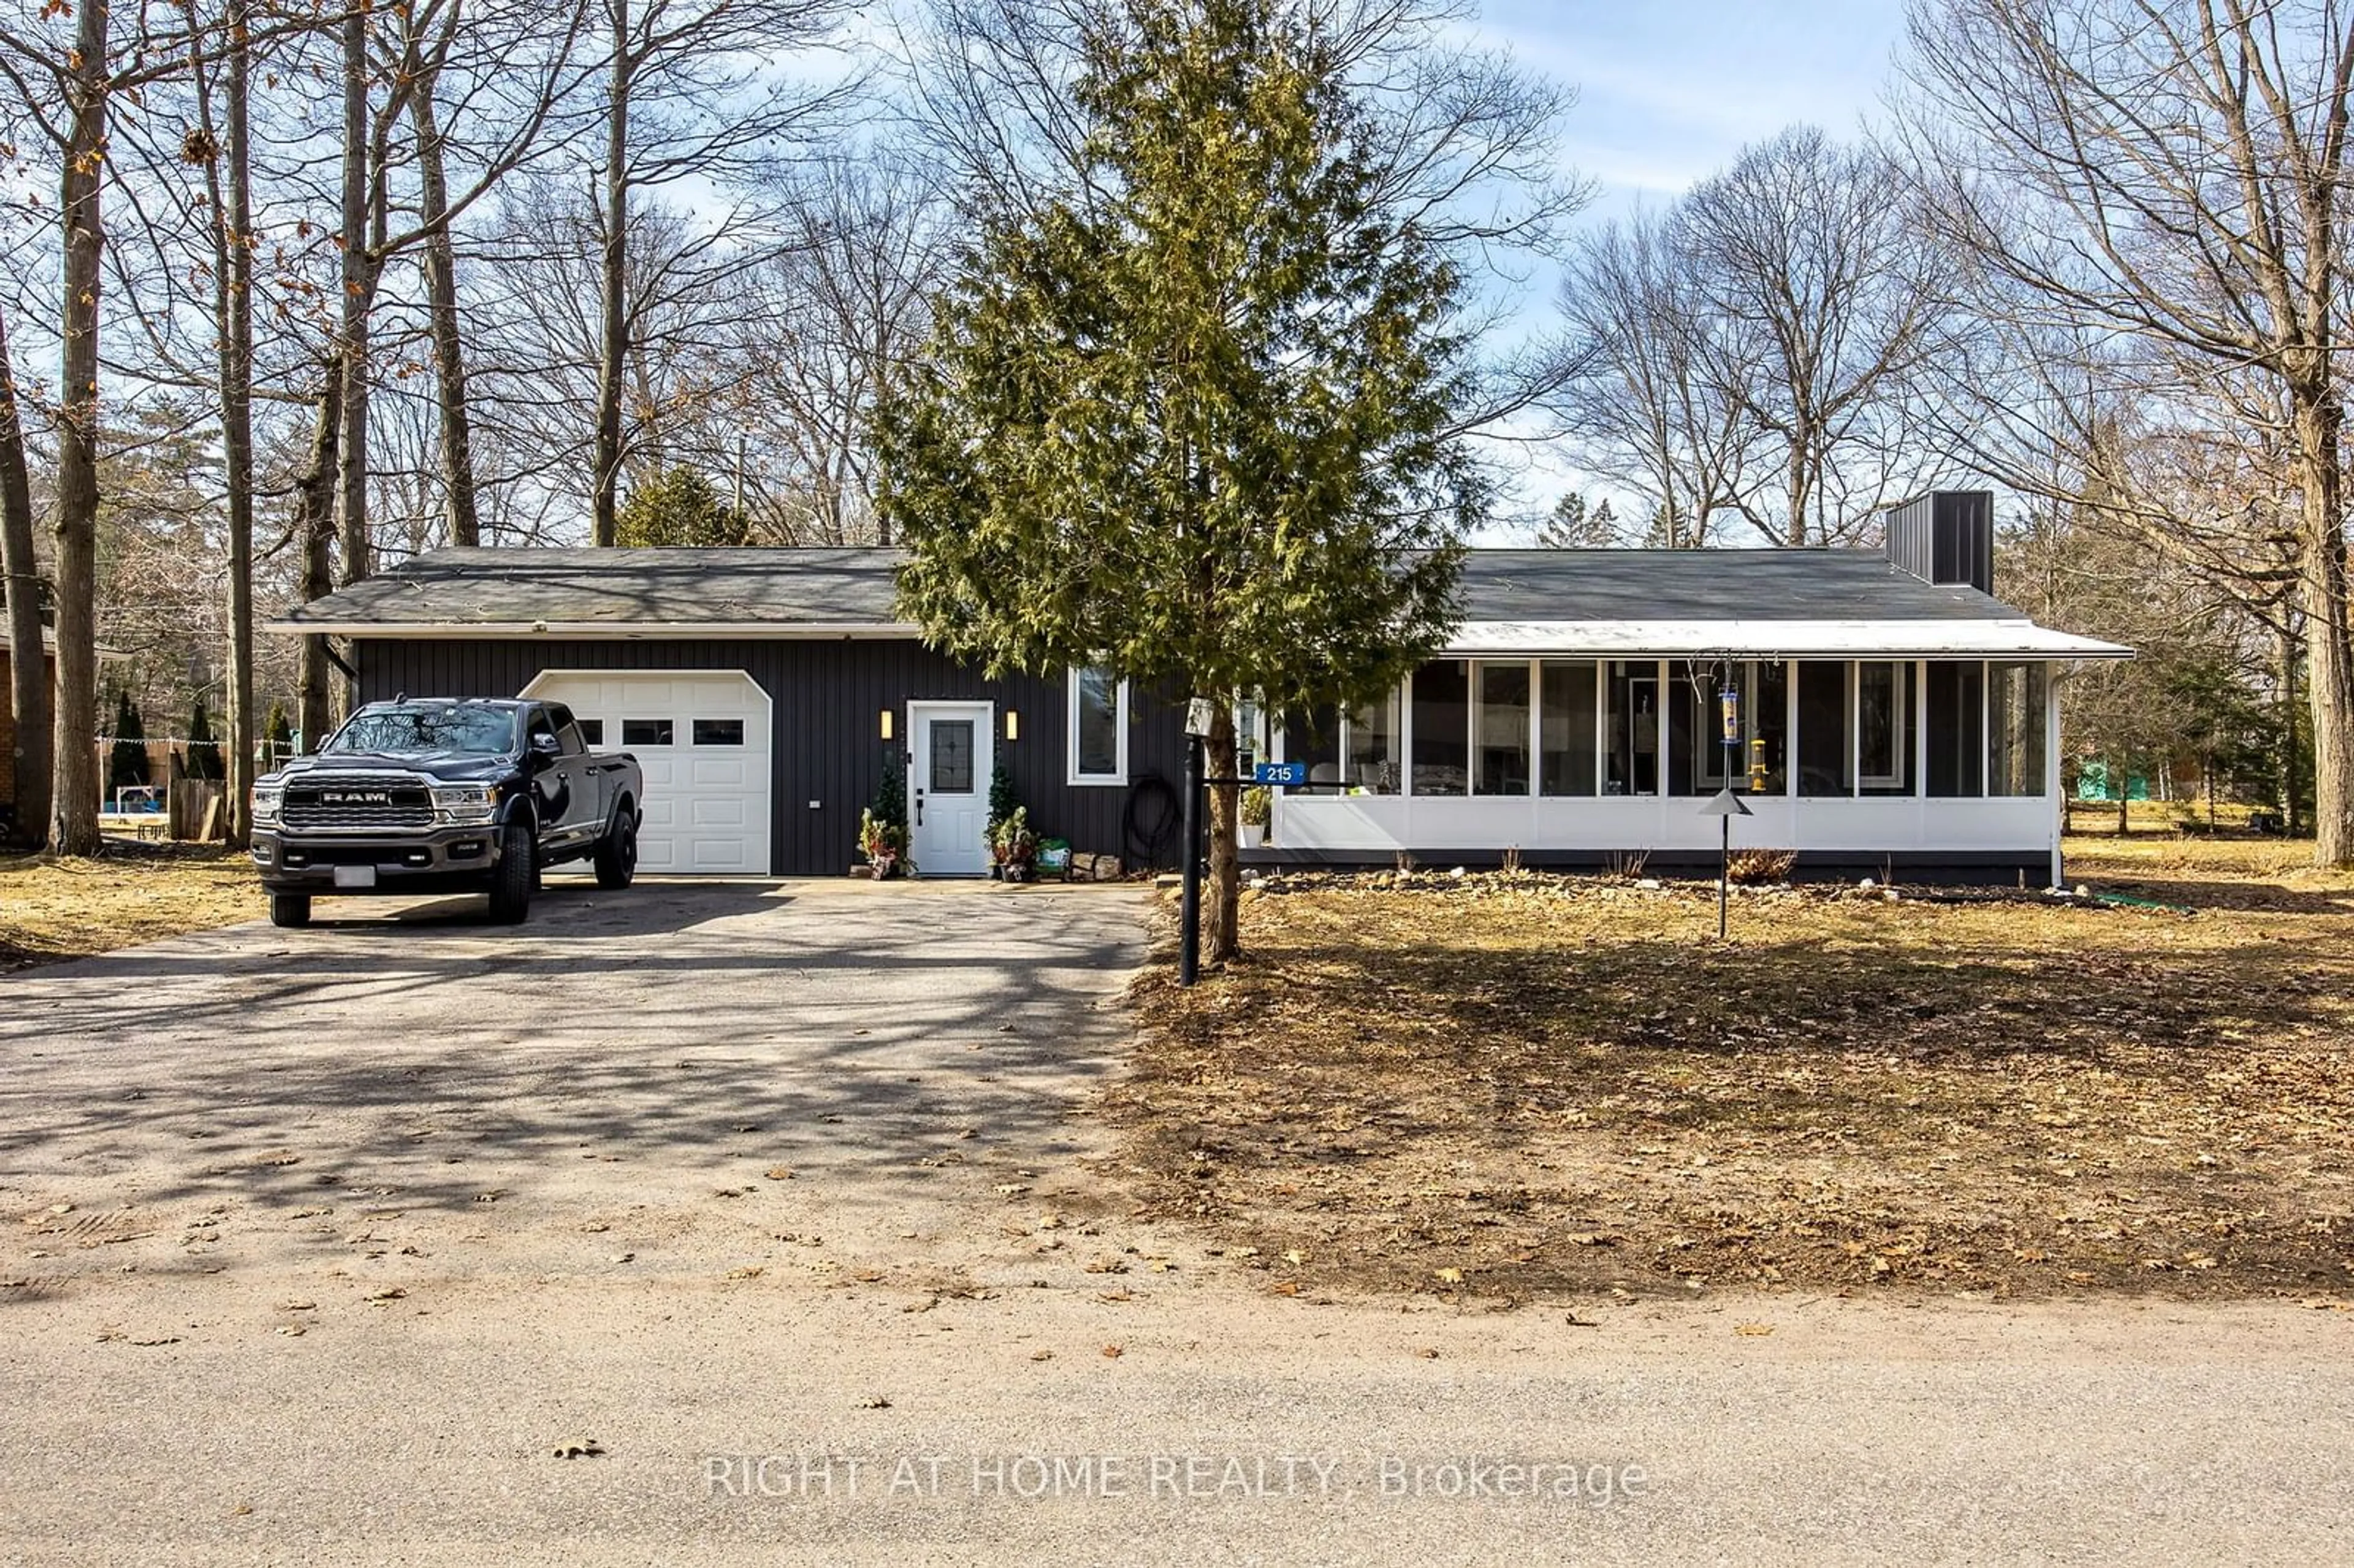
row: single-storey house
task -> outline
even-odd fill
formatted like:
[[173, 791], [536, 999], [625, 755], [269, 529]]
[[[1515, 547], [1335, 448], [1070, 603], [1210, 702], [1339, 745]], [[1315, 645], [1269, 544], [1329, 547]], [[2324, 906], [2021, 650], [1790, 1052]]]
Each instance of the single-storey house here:
[[[1462, 576], [1463, 619], [1447, 647], [1381, 701], [1352, 714], [1242, 715], [1253, 758], [1309, 763], [1307, 785], [1277, 792], [1268, 844], [1245, 853], [1252, 864], [1603, 864], [1640, 854], [1655, 871], [1713, 865], [1720, 824], [1700, 808], [1729, 784], [1746, 807], [1734, 843], [1797, 852], [1798, 873], [2045, 884], [2061, 876], [2057, 681], [2073, 661], [2128, 656], [2127, 649], [2042, 628], [1992, 597], [1992, 503], [1986, 493], [1935, 493], [1888, 513], [1884, 550], [1473, 550]], [[983, 874], [989, 780], [1000, 763], [1041, 831], [1139, 865], [1174, 863], [1182, 705], [1090, 671], [994, 680], [928, 651], [893, 607], [896, 552], [881, 549], [591, 550], [473, 548], [435, 551], [296, 609], [274, 629], [349, 638], [361, 696], [533, 694], [568, 704], [589, 743], [634, 752], [649, 780], [641, 863], [648, 871], [781, 874], [840, 874], [884, 768], [906, 768], [915, 863], [926, 875]]]

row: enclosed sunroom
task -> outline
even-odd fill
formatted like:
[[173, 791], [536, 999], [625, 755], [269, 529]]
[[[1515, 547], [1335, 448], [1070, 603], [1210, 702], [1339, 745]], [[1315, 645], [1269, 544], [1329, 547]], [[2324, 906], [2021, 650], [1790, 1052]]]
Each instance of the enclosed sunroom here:
[[1888, 550], [1475, 552], [1465, 574], [1469, 615], [1446, 652], [1366, 709], [1296, 715], [1266, 736], [1269, 751], [1310, 764], [1309, 786], [1279, 792], [1264, 859], [1288, 863], [1495, 863], [1575, 866], [1642, 861], [1662, 870], [1714, 859], [1720, 824], [1701, 807], [1729, 785], [1749, 811], [1734, 827], [1737, 844], [1797, 852], [1800, 874], [1857, 874], [1946, 880], [2058, 880], [2061, 814], [2056, 685], [2078, 660], [2128, 656], [2127, 649], [2042, 628], [1992, 598], [1988, 497], [1946, 492], [1890, 514]]

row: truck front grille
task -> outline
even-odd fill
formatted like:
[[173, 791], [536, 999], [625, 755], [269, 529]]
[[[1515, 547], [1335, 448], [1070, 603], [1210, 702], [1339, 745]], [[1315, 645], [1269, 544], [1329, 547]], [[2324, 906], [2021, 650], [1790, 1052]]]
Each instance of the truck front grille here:
[[281, 821], [287, 828], [308, 830], [396, 830], [430, 827], [433, 820], [432, 801], [427, 788], [411, 782], [391, 783], [380, 779], [328, 778], [308, 780], [286, 789], [281, 807]]

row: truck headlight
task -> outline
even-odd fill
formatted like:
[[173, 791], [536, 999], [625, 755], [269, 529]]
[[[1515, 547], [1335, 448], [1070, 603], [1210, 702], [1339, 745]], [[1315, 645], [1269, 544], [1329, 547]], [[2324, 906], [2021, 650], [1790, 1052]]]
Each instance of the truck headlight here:
[[492, 821], [498, 793], [493, 786], [467, 784], [433, 786], [431, 795], [437, 818], [450, 823], [484, 823]]
[[257, 824], [276, 824], [280, 820], [283, 787], [256, 785], [251, 797], [252, 820]]

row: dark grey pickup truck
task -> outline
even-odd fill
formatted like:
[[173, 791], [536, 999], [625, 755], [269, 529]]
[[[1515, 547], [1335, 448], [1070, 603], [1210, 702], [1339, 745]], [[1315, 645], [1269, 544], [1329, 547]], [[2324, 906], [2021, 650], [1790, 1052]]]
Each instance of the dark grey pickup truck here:
[[633, 879], [643, 796], [642, 771], [632, 756], [589, 752], [569, 711], [561, 705], [518, 699], [403, 700], [362, 706], [314, 753], [256, 781], [251, 853], [270, 898], [272, 923], [285, 927], [308, 924], [314, 895], [486, 892], [492, 918], [507, 924], [524, 920], [543, 868], [590, 859], [601, 887], [624, 888]]

